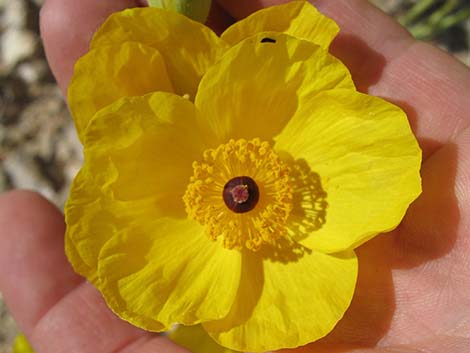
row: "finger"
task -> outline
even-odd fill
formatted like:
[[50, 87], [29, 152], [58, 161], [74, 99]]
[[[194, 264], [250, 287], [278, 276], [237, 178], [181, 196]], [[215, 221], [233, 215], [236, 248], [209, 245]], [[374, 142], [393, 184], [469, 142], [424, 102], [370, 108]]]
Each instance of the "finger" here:
[[37, 194], [23, 191], [9, 193], [0, 197], [0, 288], [10, 309], [14, 314], [15, 318], [25, 332], [29, 333], [42, 316], [61, 298], [83, 281], [70, 267], [65, 256], [63, 239], [64, 227], [63, 217], [57, 209]]
[[109, 15], [114, 12], [122, 10], [126, 8], [140, 6], [140, 2], [136, 0], [83, 0], [79, 1], [71, 0], [47, 0], [41, 10], [40, 21], [41, 35], [43, 39], [45, 51], [49, 64], [56, 79], [61, 89], [65, 93], [73, 71], [73, 67], [76, 60], [88, 50], [88, 46], [93, 34]]
[[[338, 56], [351, 70], [355, 81], [359, 89], [387, 99], [401, 106], [408, 114], [410, 121], [423, 149], [425, 159], [444, 144], [455, 139], [460, 131], [467, 127], [470, 116], [470, 101], [465, 93], [470, 91], [470, 72], [465, 66], [433, 46], [413, 40], [403, 28], [392, 19], [364, 0], [316, 0], [311, 2], [322, 12], [337, 21], [341, 29], [340, 34], [334, 42], [331, 49], [334, 55]], [[228, 0], [219, 0], [220, 4], [232, 15], [237, 18], [242, 18], [262, 7], [285, 2], [278, 0], [242, 0], [235, 2]]]
[[62, 214], [47, 201], [35, 193], [17, 191], [0, 196], [0, 289], [13, 316], [32, 343], [37, 352], [60, 353], [66, 352], [87, 353], [115, 353], [120, 351], [142, 353], [154, 351], [159, 347], [159, 351], [176, 352], [186, 352], [165, 339], [142, 331], [121, 320], [110, 312], [97, 290], [74, 273], [64, 254], [63, 243], [64, 226]]
[[121, 320], [110, 311], [99, 292], [89, 282], [84, 282], [66, 296], [51, 309], [38, 323], [29, 337], [37, 353], [62, 353], [66, 352], [83, 353], [152, 353], [157, 352], [180, 353], [188, 353], [188, 351], [174, 344], [165, 337], [142, 331]]

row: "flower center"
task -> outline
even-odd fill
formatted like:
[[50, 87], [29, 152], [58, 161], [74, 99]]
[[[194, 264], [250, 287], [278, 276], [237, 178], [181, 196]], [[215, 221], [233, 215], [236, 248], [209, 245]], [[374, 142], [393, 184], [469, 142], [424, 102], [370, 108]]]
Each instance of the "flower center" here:
[[183, 198], [185, 203], [188, 216], [205, 226], [208, 236], [214, 240], [221, 239], [224, 247], [232, 249], [241, 249], [245, 247], [254, 251], [258, 250], [263, 243], [274, 244], [279, 238], [287, 236], [286, 222], [292, 207], [292, 191], [289, 180], [289, 169], [281, 160], [268, 143], [255, 139], [249, 141], [242, 139], [232, 140], [216, 148], [204, 151], [202, 160], [193, 163], [194, 172]]
[[227, 207], [235, 213], [244, 213], [250, 211], [255, 207], [259, 200], [259, 189], [255, 181], [251, 178], [247, 176], [240, 176], [232, 179], [224, 186], [223, 195], [223, 199]]

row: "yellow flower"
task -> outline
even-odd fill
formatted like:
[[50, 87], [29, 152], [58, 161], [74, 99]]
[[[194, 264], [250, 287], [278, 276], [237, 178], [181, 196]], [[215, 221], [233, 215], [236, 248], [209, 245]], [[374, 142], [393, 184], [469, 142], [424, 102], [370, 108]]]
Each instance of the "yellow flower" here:
[[20, 334], [16, 336], [12, 350], [13, 353], [34, 353], [33, 349], [30, 345], [26, 338], [23, 334]]
[[135, 325], [151, 331], [166, 331], [174, 324], [199, 325], [219, 344], [232, 350], [257, 352], [299, 346], [323, 337], [332, 330], [350, 304], [357, 278], [357, 262], [354, 249], [379, 233], [394, 229], [421, 190], [419, 173], [421, 152], [403, 111], [382, 99], [358, 93], [346, 67], [326, 51], [339, 28], [305, 1], [296, 1], [260, 11], [229, 28], [220, 38], [204, 26], [170, 11], [145, 8], [133, 9], [112, 15], [94, 36], [90, 52], [78, 61], [69, 92], [69, 102], [85, 152], [85, 164], [75, 179], [66, 208], [66, 252], [76, 271], [88, 278], [101, 291], [112, 311]]

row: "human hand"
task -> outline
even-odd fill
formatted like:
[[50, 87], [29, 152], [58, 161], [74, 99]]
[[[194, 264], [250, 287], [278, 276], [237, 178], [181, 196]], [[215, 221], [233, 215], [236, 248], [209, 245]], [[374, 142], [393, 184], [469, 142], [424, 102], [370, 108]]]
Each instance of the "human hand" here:
[[[380, 236], [358, 249], [360, 266], [357, 290], [350, 309], [334, 331], [321, 341], [296, 350], [303, 353], [326, 352], [444, 352], [449, 353], [465, 351], [470, 340], [470, 301], [467, 294], [470, 289], [470, 260], [466, 259], [470, 244], [470, 239], [466, 234], [470, 221], [465, 211], [468, 206], [467, 186], [470, 169], [470, 133], [466, 119], [470, 114], [470, 74], [468, 69], [437, 49], [413, 40], [395, 23], [363, 0], [319, 0], [313, 2], [322, 12], [336, 20], [342, 32], [332, 45], [332, 52], [349, 66], [359, 90], [391, 100], [407, 111], [410, 121], [423, 149], [423, 195], [413, 204], [401, 226], [393, 233]], [[12, 192], [0, 198], [0, 288], [15, 318], [39, 353], [104, 353], [187, 352], [161, 337], [134, 328], [115, 317], [106, 306], [97, 290], [73, 273], [65, 257], [63, 249], [63, 217], [52, 205], [33, 193]], [[81, 0], [47, 0], [42, 13], [42, 31], [49, 62], [61, 88], [65, 93], [76, 59], [86, 52], [91, 35], [110, 13], [140, 4], [130, 0]], [[223, 28], [231, 20], [222, 7], [233, 17], [240, 18], [257, 9], [281, 1], [225, 0], [212, 18], [214, 27]]]

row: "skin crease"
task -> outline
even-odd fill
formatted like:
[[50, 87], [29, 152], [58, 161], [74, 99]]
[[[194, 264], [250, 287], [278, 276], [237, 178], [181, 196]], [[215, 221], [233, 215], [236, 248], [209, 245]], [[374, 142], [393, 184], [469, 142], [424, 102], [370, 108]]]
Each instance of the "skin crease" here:
[[[318, 353], [362, 352], [367, 353], [460, 353], [468, 350], [470, 339], [470, 241], [469, 185], [470, 181], [470, 131], [468, 127], [470, 116], [470, 70], [456, 60], [432, 46], [415, 41], [391, 19], [363, 0], [320, 0], [311, 2], [321, 11], [336, 20], [342, 29], [330, 50], [349, 66], [359, 90], [383, 97], [399, 105], [407, 112], [414, 131], [424, 152], [423, 176], [423, 194], [411, 207], [399, 228], [391, 233], [378, 236], [358, 249], [360, 272], [357, 289], [350, 309], [332, 333], [320, 341], [302, 348], [281, 352]], [[0, 196], [0, 289], [12, 314], [38, 353], [152, 353], [156, 352], [175, 353], [188, 352], [157, 335], [146, 333], [123, 322], [108, 310], [98, 291], [73, 272], [63, 252], [64, 216], [44, 198], [32, 192], [14, 191]], [[85, 53], [92, 34], [109, 14], [130, 7], [144, 5], [131, 0], [47, 0], [41, 13], [41, 28], [48, 61], [60, 86], [65, 93], [76, 59]], [[242, 18], [256, 10], [283, 1], [221, 0], [211, 15], [211, 25], [219, 32], [235, 18]]]

